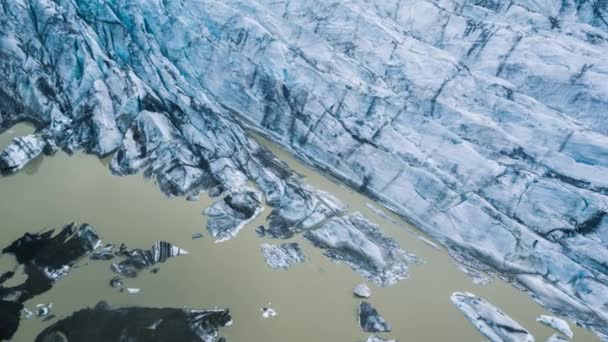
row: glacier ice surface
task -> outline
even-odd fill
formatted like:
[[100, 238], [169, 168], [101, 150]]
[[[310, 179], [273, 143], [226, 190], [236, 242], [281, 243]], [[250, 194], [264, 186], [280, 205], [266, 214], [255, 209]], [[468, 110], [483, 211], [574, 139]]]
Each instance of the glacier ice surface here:
[[270, 208], [267, 236], [288, 238], [321, 225], [343, 212], [344, 205], [311, 187], [252, 139], [243, 127], [255, 129], [302, 159], [373, 198], [419, 227], [468, 267], [496, 273], [530, 291], [541, 304], [558, 315], [568, 317], [608, 339], [608, 121], [608, 26], [606, 1], [548, 0], [388, 0], [320, 1], [166, 0], [82, 1], [18, 0], [2, 2], [0, 15], [0, 133], [19, 121], [29, 121], [37, 127], [34, 135], [20, 138], [0, 155], [0, 173], [13, 172], [42, 152], [49, 153], [59, 148], [70, 153], [81, 151], [102, 156], [113, 154], [110, 169], [119, 176], [140, 172], [156, 181], [167, 196], [184, 196], [215, 188], [227, 194], [243, 193], [252, 181]]

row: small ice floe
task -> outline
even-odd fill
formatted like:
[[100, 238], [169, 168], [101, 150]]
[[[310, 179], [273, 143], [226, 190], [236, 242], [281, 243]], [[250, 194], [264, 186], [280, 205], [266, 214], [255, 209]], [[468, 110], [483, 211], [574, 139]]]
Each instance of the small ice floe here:
[[268, 303], [268, 305], [264, 307], [261, 308], [260, 311], [262, 313], [262, 317], [265, 318], [269, 318], [277, 316], [279, 314], [274, 309], [270, 307], [271, 303]]
[[425, 243], [431, 247], [437, 250], [440, 250], [440, 247], [435, 243], [427, 238], [423, 236], [420, 235], [416, 238], [421, 241]]
[[71, 267], [67, 265], [64, 265], [56, 269], [49, 267], [45, 267], [43, 270], [44, 273], [49, 279], [56, 280], [60, 279], [66, 276], [69, 272], [71, 268]]
[[136, 288], [126, 288], [126, 292], [129, 294], [136, 294], [142, 291], [140, 290], [142, 289]]
[[49, 303], [51, 304], [37, 304], [34, 312], [37, 317], [42, 317], [47, 316], [50, 312], [53, 306], [53, 303]]
[[555, 317], [546, 315], [542, 315], [535, 320], [559, 332], [570, 339], [572, 339], [574, 335], [567, 322], [562, 319]]
[[121, 278], [119, 277], [113, 277], [110, 281], [110, 286], [114, 288], [118, 288], [123, 286], [123, 282]]
[[367, 342], [398, 342], [395, 340], [386, 340], [380, 337], [374, 335], [370, 335], [366, 341]]
[[371, 290], [366, 284], [362, 283], [354, 287], [353, 292], [355, 295], [361, 298], [369, 298], [371, 295]]
[[28, 319], [32, 317], [33, 316], [33, 312], [27, 309], [28, 308], [23, 308], [22, 310], [23, 314], [23, 318], [26, 319]]

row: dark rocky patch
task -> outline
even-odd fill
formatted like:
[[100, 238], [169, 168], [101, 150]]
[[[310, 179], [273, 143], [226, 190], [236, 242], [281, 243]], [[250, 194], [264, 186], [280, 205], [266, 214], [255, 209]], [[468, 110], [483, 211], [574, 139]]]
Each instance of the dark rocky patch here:
[[0, 284], [2, 284], [7, 280], [13, 277], [16, 274], [12, 271], [8, 271], [0, 275]]
[[62, 229], [58, 234], [53, 235], [54, 230], [49, 230], [39, 234], [32, 234], [28, 233], [2, 250], [3, 254], [13, 254], [19, 263], [23, 265], [27, 278], [24, 283], [14, 287], [0, 290], [4, 293], [16, 293], [19, 301], [23, 302], [51, 289], [54, 282], [67, 274], [77, 261], [93, 251], [101, 241], [91, 226], [84, 224], [77, 228], [73, 223]]
[[18, 328], [20, 319], [20, 313], [23, 308], [23, 304], [19, 303], [20, 302], [7, 301], [0, 299], [0, 340], [8, 340], [14, 335]]
[[[91, 226], [84, 224], [79, 227], [71, 223], [54, 236], [54, 230], [50, 230], [37, 234], [27, 233], [7, 247], [2, 250], [2, 254], [10, 254], [14, 255], [18, 263], [22, 264], [27, 277], [23, 283], [12, 287], [0, 287], [0, 339], [9, 339], [14, 335], [19, 325], [20, 315], [24, 302], [51, 289], [54, 283], [59, 279], [67, 275], [76, 262], [92, 252], [100, 243], [99, 238]], [[13, 277], [15, 272], [10, 271], [2, 274], [0, 278], [0, 284]], [[43, 306], [35, 313], [39, 316], [47, 316], [49, 307]]]
[[219, 329], [231, 325], [232, 319], [228, 309], [196, 310], [169, 308], [155, 308], [129, 307], [112, 309], [105, 302], [101, 302], [93, 308], [82, 309], [46, 328], [36, 338], [35, 342], [76, 341], [103, 342], [114, 341], [149, 342], [188, 341], [216, 342], [220, 340]]
[[363, 331], [368, 332], [376, 333], [383, 332], [391, 332], [391, 327], [386, 321], [377, 311], [372, 305], [367, 302], [361, 302], [359, 308], [359, 324]]

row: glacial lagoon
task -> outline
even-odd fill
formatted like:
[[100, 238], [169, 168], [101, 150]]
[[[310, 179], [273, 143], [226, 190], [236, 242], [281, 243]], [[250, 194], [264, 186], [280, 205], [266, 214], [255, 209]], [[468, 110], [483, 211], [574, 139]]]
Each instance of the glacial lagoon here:
[[[268, 210], [248, 225], [233, 240], [215, 243], [205, 228], [206, 218], [201, 212], [213, 202], [203, 193], [197, 202], [181, 198], [166, 198], [153, 183], [138, 175], [123, 177], [113, 176], [108, 169], [108, 160], [82, 154], [71, 156], [58, 152], [55, 156], [38, 158], [17, 174], [0, 179], [0, 215], [3, 219], [0, 240], [3, 247], [27, 232], [37, 232], [46, 228], [59, 229], [71, 222], [92, 224], [104, 243], [124, 243], [131, 247], [148, 248], [157, 240], [165, 240], [188, 251], [188, 255], [173, 258], [160, 266], [158, 273], [144, 272], [137, 278], [125, 280], [125, 286], [142, 289], [138, 294], [129, 294], [110, 287], [109, 282], [114, 275], [107, 262], [86, 260], [47, 292], [24, 304], [31, 310], [38, 304], [53, 303], [52, 312], [58, 317], [47, 323], [35, 317], [23, 320], [13, 341], [31, 341], [45, 327], [77, 310], [105, 300], [113, 306], [146, 306], [151, 307], [230, 308], [235, 324], [220, 331], [230, 341], [364, 341], [368, 335], [359, 328], [357, 320], [358, 299], [353, 296], [352, 288], [366, 280], [345, 265], [332, 262], [300, 235], [287, 241], [299, 242], [311, 260], [292, 266], [288, 271], [274, 271], [265, 263], [260, 251], [260, 243], [278, 244], [286, 241], [259, 238], [254, 229], [264, 223]], [[472, 292], [495, 305], [530, 331], [539, 342], [545, 340], [555, 332], [534, 320], [542, 314], [548, 314], [525, 293], [496, 278], [487, 285], [479, 285], [459, 269], [443, 249], [437, 249], [425, 241], [424, 235], [390, 212], [380, 209], [390, 220], [380, 217], [368, 204], [381, 208], [364, 196], [338, 184], [302, 164], [264, 138], [255, 138], [305, 178], [306, 182], [337, 197], [349, 205], [349, 212], [359, 211], [376, 223], [408, 252], [416, 254], [424, 263], [411, 265], [409, 278], [385, 289], [368, 283], [373, 293], [369, 300], [392, 326], [394, 331], [379, 336], [400, 341], [479, 341], [485, 339], [450, 301], [450, 295], [456, 291]], [[31, 127], [20, 124], [0, 136], [0, 148], [4, 148], [12, 138], [32, 131]], [[576, 341], [598, 341], [597, 336], [570, 323]], [[0, 272], [13, 268], [14, 259], [4, 254], [0, 259]], [[259, 311], [266, 305], [278, 311], [278, 316], [264, 319]], [[205, 235], [200, 239], [191, 238], [196, 232]]]

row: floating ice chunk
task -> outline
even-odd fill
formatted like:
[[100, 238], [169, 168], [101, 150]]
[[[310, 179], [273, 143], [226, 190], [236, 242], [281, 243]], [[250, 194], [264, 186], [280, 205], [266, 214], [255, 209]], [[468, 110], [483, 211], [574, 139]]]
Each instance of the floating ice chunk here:
[[150, 249], [148, 250], [135, 249], [129, 250], [125, 246], [121, 246], [117, 254], [126, 258], [126, 259], [120, 262], [111, 264], [111, 269], [116, 273], [118, 273], [130, 278], [136, 277], [140, 270], [147, 269], [156, 264], [165, 262], [169, 259], [177, 256], [188, 255], [187, 251], [170, 243], [163, 241], [156, 241]]
[[490, 303], [470, 293], [454, 292], [451, 297], [452, 302], [457, 306], [478, 330], [492, 342], [534, 342], [533, 336], [519, 324]]
[[398, 342], [395, 340], [386, 340], [380, 337], [373, 335], [367, 338], [366, 342]]
[[4, 175], [16, 172], [21, 169], [31, 161], [41, 155], [45, 147], [46, 143], [42, 137], [35, 134], [14, 138], [12, 142], [4, 151], [0, 152], [0, 175]]
[[23, 308], [22, 310], [23, 314], [23, 318], [26, 319], [28, 319], [32, 317], [33, 316], [33, 312], [30, 310], [26, 308]]
[[270, 307], [271, 303], [268, 303], [268, 305], [264, 307], [261, 308], [260, 311], [262, 315], [263, 318], [269, 318], [274, 317], [278, 315], [277, 311]]
[[371, 295], [371, 290], [366, 284], [362, 283], [354, 287], [353, 292], [356, 296], [363, 298], [369, 298]]
[[536, 319], [536, 321], [554, 329], [570, 339], [572, 339], [574, 335], [568, 324], [565, 320], [555, 317], [546, 315], [542, 315]]
[[37, 304], [34, 313], [35, 311], [36, 316], [38, 317], [42, 317], [47, 316], [50, 312], [53, 306], [53, 303], [49, 303], [51, 304]]
[[67, 265], [62, 265], [62, 266], [56, 269], [48, 268], [50, 267], [45, 267], [43, 270], [44, 274], [50, 279], [55, 280], [57, 280], [66, 276], [69, 272], [71, 268]]

